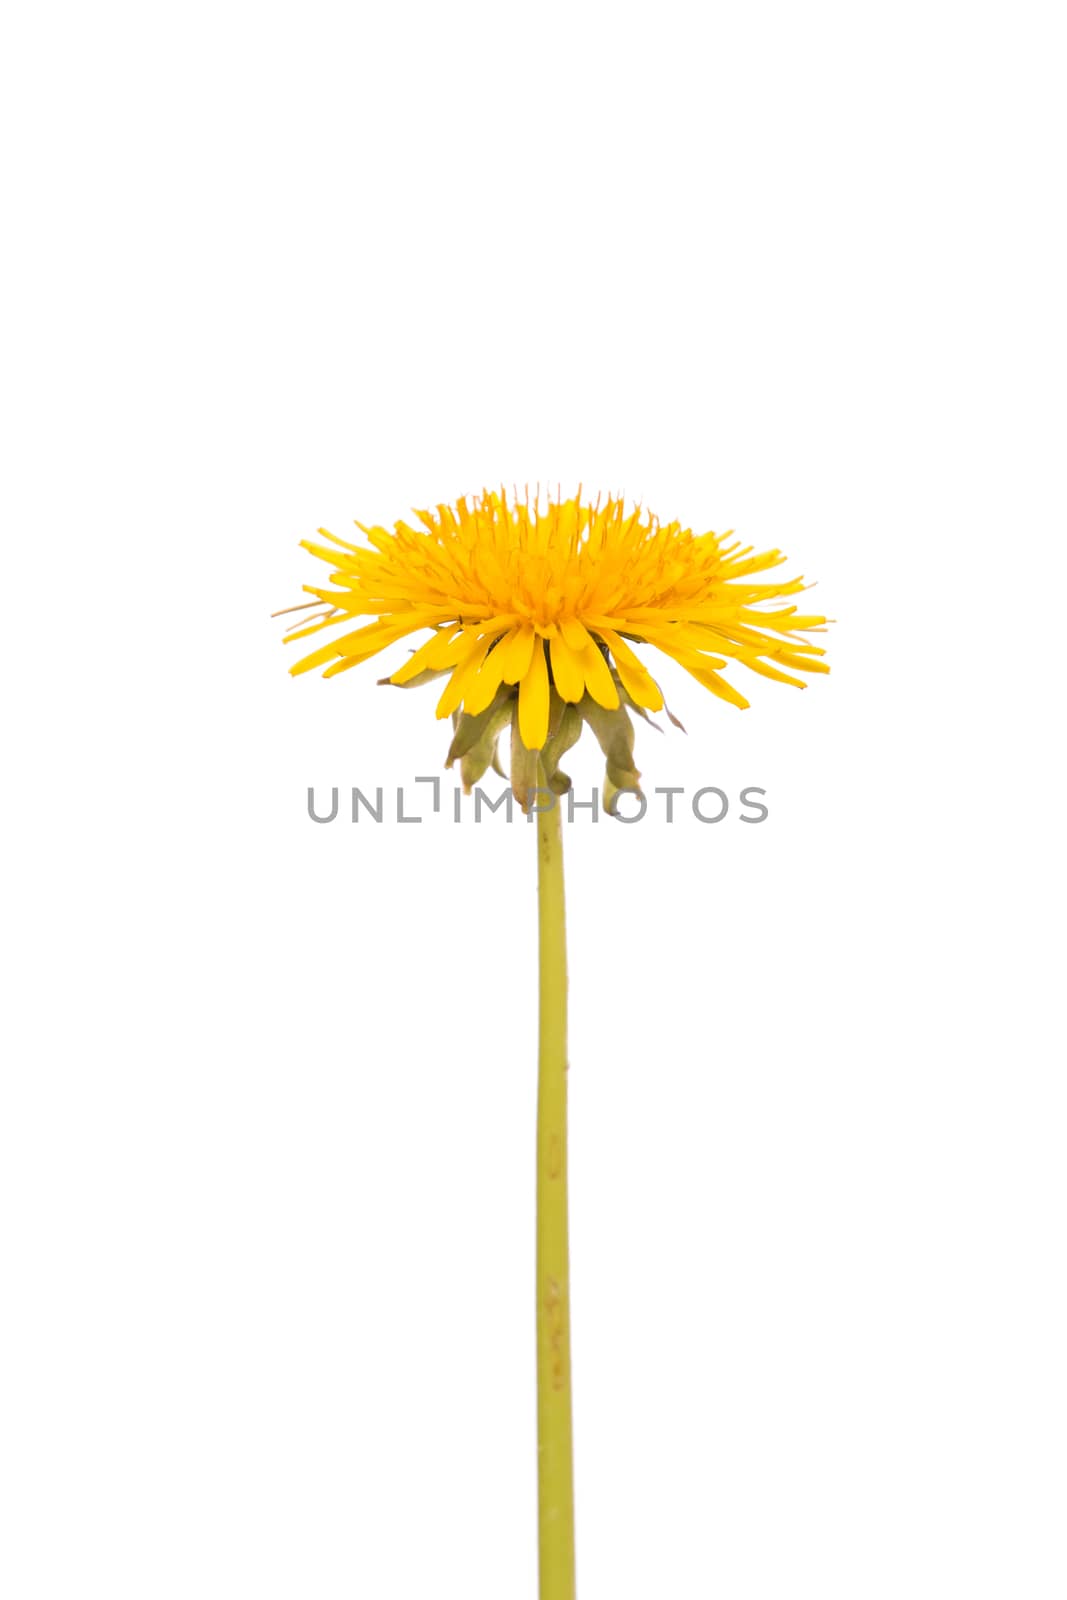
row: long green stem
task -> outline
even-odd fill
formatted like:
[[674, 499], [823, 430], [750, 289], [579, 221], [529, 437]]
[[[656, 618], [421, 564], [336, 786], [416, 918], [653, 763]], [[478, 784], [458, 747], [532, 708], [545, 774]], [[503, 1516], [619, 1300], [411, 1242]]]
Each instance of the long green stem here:
[[[540, 1600], [574, 1600], [575, 1584], [567, 1164], [567, 988], [561, 812], [559, 801], [538, 814], [539, 1002], [539, 1047], [536, 1214], [539, 1545]], [[546, 804], [550, 791], [539, 769], [540, 803]]]

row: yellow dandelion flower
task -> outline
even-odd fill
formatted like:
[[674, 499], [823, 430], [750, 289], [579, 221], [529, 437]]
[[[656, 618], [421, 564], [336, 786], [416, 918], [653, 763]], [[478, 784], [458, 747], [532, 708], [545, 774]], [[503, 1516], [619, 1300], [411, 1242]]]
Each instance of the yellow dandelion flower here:
[[318, 611], [289, 631], [291, 639], [341, 629], [290, 669], [295, 674], [321, 667], [330, 678], [414, 634], [429, 633], [405, 662], [380, 682], [406, 687], [444, 677], [436, 715], [452, 718], [454, 732], [447, 765], [459, 760], [466, 789], [492, 764], [502, 774], [497, 741], [511, 727], [511, 783], [525, 810], [537, 810], [539, 1007], [536, 1192], [538, 1550], [540, 1600], [575, 1600], [575, 1564], [567, 1168], [567, 983], [561, 806], [551, 800], [570, 786], [558, 763], [588, 725], [606, 757], [605, 809], [621, 788], [638, 789], [631, 713], [645, 717], [666, 707], [661, 689], [634, 647], [649, 646], [681, 665], [712, 693], [740, 708], [749, 703], [724, 672], [735, 665], [803, 688], [797, 673], [826, 672], [822, 648], [804, 636], [824, 629], [825, 617], [800, 614], [793, 598], [805, 588], [803, 579], [765, 579], [785, 558], [776, 550], [758, 554], [725, 536], [666, 523], [613, 497], [590, 504], [578, 497], [550, 502], [486, 491], [479, 498], [414, 513], [420, 526], [360, 527], [368, 543], [360, 547], [320, 530], [328, 545], [305, 541], [306, 548], [331, 567], [330, 587], [306, 586]]
[[402, 686], [447, 676], [436, 710], [438, 718], [452, 716], [458, 732], [448, 761], [465, 758], [463, 776], [468, 787], [496, 757], [496, 741], [507, 722], [513, 723], [512, 778], [521, 799], [529, 785], [516, 775], [516, 753], [543, 754], [552, 785], [561, 793], [569, 781], [557, 772], [558, 755], [576, 739], [583, 719], [592, 727], [608, 756], [609, 788], [637, 787], [628, 710], [643, 715], [664, 709], [663, 692], [632, 646], [648, 645], [677, 662], [715, 695], [742, 709], [749, 703], [723, 670], [733, 665], [803, 688], [797, 673], [826, 672], [822, 648], [803, 636], [825, 627], [823, 616], [801, 614], [790, 599], [806, 588], [803, 579], [764, 580], [786, 558], [777, 550], [759, 553], [731, 538], [667, 523], [612, 496], [592, 504], [578, 497], [546, 503], [500, 491], [414, 513], [418, 527], [399, 520], [392, 530], [358, 524], [368, 543], [359, 547], [320, 529], [329, 545], [303, 540], [305, 548], [331, 568], [330, 587], [304, 586], [321, 610], [289, 632], [291, 640], [367, 618], [298, 661], [289, 669], [296, 675], [322, 666], [326, 678], [344, 672], [412, 634], [429, 631], [429, 637], [384, 682]]

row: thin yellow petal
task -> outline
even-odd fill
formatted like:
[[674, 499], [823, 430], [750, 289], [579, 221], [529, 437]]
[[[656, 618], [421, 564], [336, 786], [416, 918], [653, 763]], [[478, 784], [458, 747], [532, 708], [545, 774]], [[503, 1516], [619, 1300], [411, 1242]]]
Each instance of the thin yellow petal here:
[[503, 682], [518, 684], [528, 672], [534, 649], [535, 634], [533, 628], [528, 625], [524, 625], [514, 631], [504, 643], [499, 647], [504, 653], [499, 664]]
[[519, 691], [519, 729], [523, 744], [530, 750], [541, 749], [546, 741], [548, 731], [550, 699], [548, 673], [543, 641], [538, 638], [527, 671], [521, 681]]
[[343, 672], [362, 664], [363, 658], [356, 656], [340, 656], [323, 672], [323, 678], [332, 678]]
[[619, 695], [604, 655], [595, 643], [591, 643], [582, 653], [581, 664], [587, 688], [590, 695], [602, 708], [613, 710], [619, 706]]
[[464, 653], [454, 670], [436, 707], [436, 715], [438, 720], [448, 716], [459, 707], [469, 682], [481, 665], [488, 651], [491, 640], [484, 637], [468, 636]]
[[748, 709], [750, 702], [729, 681], [722, 677], [714, 670], [694, 674], [702, 684], [721, 699], [742, 709]]
[[336, 641], [338, 654], [366, 659], [391, 643], [411, 633], [420, 631], [428, 625], [425, 618], [418, 614], [412, 614], [400, 619], [395, 618], [384, 619], [352, 634], [344, 636]]
[[591, 636], [581, 621], [573, 617], [561, 618], [559, 625], [564, 641], [572, 651], [579, 655], [591, 642]]
[[802, 688], [808, 687], [803, 680], [783, 672], [754, 656], [747, 655], [741, 658], [747, 668], [767, 678]]
[[581, 662], [581, 655], [574, 652], [558, 632], [550, 644], [552, 673], [556, 688], [562, 699], [567, 702], [576, 703], [582, 699], [585, 688], [585, 676]]
[[425, 624], [418, 618], [412, 621], [389, 624], [375, 623], [338, 638], [295, 663], [289, 670], [294, 676], [339, 657], [348, 658], [348, 665], [356, 665], [407, 634], [421, 629]]
[[337, 652], [334, 644], [330, 643], [307, 655], [292, 665], [289, 669], [291, 675], [296, 676], [326, 664], [336, 658]]
[[621, 682], [629, 695], [639, 706], [651, 711], [661, 711], [664, 703], [661, 691], [645, 666], [621, 637], [611, 630], [601, 628], [599, 632], [612, 653]]
[[661, 644], [660, 648], [675, 659], [705, 687], [724, 700], [742, 709], [748, 708], [749, 702], [710, 665], [707, 658], [694, 651], [681, 648], [671, 648]]
[[457, 624], [436, 634], [419, 648], [389, 679], [390, 684], [402, 686], [425, 670], [440, 670], [454, 664], [460, 658], [465, 642]]
[[506, 633], [486, 655], [478, 671], [470, 680], [464, 698], [464, 710], [471, 715], [478, 715], [490, 705], [501, 685], [505, 658], [500, 655], [509, 637]]

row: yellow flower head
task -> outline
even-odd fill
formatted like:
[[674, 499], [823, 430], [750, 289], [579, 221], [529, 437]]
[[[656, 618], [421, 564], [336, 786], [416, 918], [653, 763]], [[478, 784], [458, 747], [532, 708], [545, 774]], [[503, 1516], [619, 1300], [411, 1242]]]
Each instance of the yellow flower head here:
[[601, 738], [605, 714], [628, 707], [642, 714], [663, 708], [663, 694], [632, 646], [648, 643], [676, 661], [715, 694], [743, 709], [749, 703], [721, 671], [733, 661], [767, 677], [804, 687], [796, 672], [827, 671], [821, 647], [798, 636], [825, 626], [822, 616], [799, 615], [794, 604], [773, 605], [802, 591], [803, 580], [757, 581], [785, 559], [778, 550], [758, 554], [711, 532], [696, 535], [676, 522], [664, 524], [640, 509], [627, 513], [620, 498], [589, 504], [578, 497], [543, 505], [499, 491], [414, 513], [420, 526], [362, 527], [369, 547], [354, 545], [321, 530], [333, 547], [304, 540], [305, 547], [331, 567], [331, 588], [305, 587], [326, 609], [289, 634], [293, 639], [363, 618], [373, 619], [301, 659], [291, 669], [294, 675], [323, 665], [327, 678], [358, 664], [410, 634], [432, 629], [430, 636], [386, 682], [402, 686], [447, 674], [437, 717], [492, 719], [498, 734], [505, 710], [527, 752], [539, 752], [556, 739], [569, 707], [577, 708]]

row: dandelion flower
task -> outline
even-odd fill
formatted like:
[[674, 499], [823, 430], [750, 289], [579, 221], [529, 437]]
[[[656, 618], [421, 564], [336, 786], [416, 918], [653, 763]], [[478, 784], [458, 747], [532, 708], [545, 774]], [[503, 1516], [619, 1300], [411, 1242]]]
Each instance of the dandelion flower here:
[[332, 678], [413, 634], [430, 634], [384, 682], [405, 687], [445, 677], [435, 714], [453, 718], [455, 733], [448, 764], [460, 759], [466, 787], [497, 760], [497, 740], [508, 725], [512, 730], [512, 782], [525, 803], [538, 753], [551, 786], [562, 793], [568, 783], [557, 762], [587, 723], [607, 756], [606, 802], [618, 787], [637, 788], [631, 716], [664, 710], [663, 692], [634, 647], [646, 645], [677, 662], [714, 695], [742, 709], [749, 703], [726, 671], [736, 667], [803, 688], [799, 673], [826, 672], [823, 649], [804, 636], [824, 628], [825, 617], [800, 614], [792, 599], [805, 588], [803, 579], [765, 579], [786, 558], [777, 550], [757, 553], [727, 535], [697, 533], [638, 509], [627, 512], [622, 499], [536, 501], [499, 491], [414, 513], [418, 527], [399, 520], [392, 530], [358, 524], [368, 543], [362, 547], [320, 530], [329, 545], [304, 540], [305, 548], [331, 568], [330, 587], [304, 586], [321, 609], [290, 631], [292, 640], [352, 624], [290, 667], [294, 675], [321, 667]]
[[458, 761], [467, 789], [492, 765], [502, 774], [498, 740], [510, 728], [510, 779], [524, 810], [537, 813], [539, 1018], [536, 1202], [539, 1590], [541, 1600], [574, 1600], [575, 1586], [567, 1175], [567, 984], [560, 796], [570, 785], [558, 762], [588, 725], [605, 754], [605, 808], [620, 789], [638, 789], [632, 717], [667, 711], [661, 689], [637, 650], [645, 645], [678, 663], [716, 696], [742, 709], [748, 704], [728, 671], [739, 668], [803, 688], [801, 673], [826, 672], [822, 648], [804, 636], [824, 629], [824, 617], [800, 614], [792, 599], [805, 588], [803, 580], [766, 578], [785, 558], [776, 550], [759, 554], [712, 532], [698, 534], [610, 498], [591, 504], [578, 497], [546, 503], [486, 490], [479, 498], [414, 513], [419, 526], [362, 527], [367, 543], [359, 546], [319, 530], [328, 543], [304, 542], [331, 569], [329, 586], [306, 586], [313, 601], [289, 609], [314, 612], [290, 630], [292, 640], [328, 631], [332, 637], [292, 666], [293, 674], [319, 668], [332, 677], [419, 633], [429, 634], [383, 682], [405, 687], [443, 678], [436, 714], [454, 724], [447, 765]]

